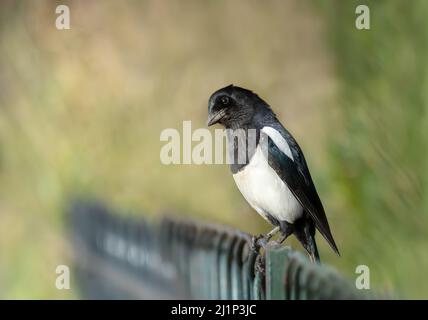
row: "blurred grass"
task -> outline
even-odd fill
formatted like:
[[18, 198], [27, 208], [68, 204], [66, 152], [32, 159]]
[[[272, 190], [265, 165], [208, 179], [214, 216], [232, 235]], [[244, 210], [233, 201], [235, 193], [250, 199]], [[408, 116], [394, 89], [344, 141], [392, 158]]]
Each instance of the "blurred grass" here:
[[[2, 1], [0, 5], [0, 256], [0, 298], [78, 298], [74, 284], [69, 292], [55, 290], [55, 266], [71, 263], [62, 210], [70, 195], [77, 193], [105, 199], [116, 206], [156, 217], [164, 210], [170, 209], [205, 220], [232, 225], [249, 232], [260, 232], [269, 228], [247, 205], [237, 190], [226, 166], [163, 166], [159, 160], [161, 130], [169, 127], [181, 129], [182, 120], [192, 120], [193, 128], [205, 126], [207, 99], [214, 90], [231, 83], [253, 89], [270, 102], [282, 121], [294, 134], [304, 150], [342, 255], [338, 259], [319, 237], [322, 259], [353, 277], [356, 264], [367, 264], [371, 269], [372, 287], [394, 290], [407, 297], [427, 297], [428, 281], [421, 281], [419, 270], [426, 269], [428, 262], [427, 246], [426, 147], [426, 53], [425, 2], [370, 1], [372, 29], [368, 32], [355, 30], [355, 1], [233, 1], [103, 1], [65, 1], [71, 8], [71, 30], [59, 31], [54, 28], [56, 1], [28, 1]], [[291, 239], [291, 244], [300, 250], [301, 246]]]
[[[427, 80], [428, 32], [426, 16], [428, 9], [428, 1], [396, 1], [326, 1], [320, 5], [328, 22], [328, 35], [335, 54], [339, 88], [338, 103], [341, 111], [340, 120], [345, 129], [344, 133], [331, 135], [330, 169], [332, 181], [330, 195], [336, 195], [347, 218], [344, 254], [349, 257], [340, 261], [345, 264], [366, 264], [370, 267], [373, 280], [378, 287], [395, 290], [400, 296], [427, 299], [428, 283], [421, 272], [428, 269], [428, 247], [427, 182], [428, 172], [427, 162], [428, 130], [427, 121], [428, 93]], [[359, 4], [367, 4], [371, 12], [371, 29], [367, 31], [358, 31], [351, 22], [355, 14], [353, 9]]]

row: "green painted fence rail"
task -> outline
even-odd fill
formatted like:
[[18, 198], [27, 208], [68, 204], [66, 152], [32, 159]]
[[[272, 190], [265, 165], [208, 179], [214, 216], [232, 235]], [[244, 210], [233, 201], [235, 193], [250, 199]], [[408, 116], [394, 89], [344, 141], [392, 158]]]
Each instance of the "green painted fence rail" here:
[[250, 235], [234, 229], [165, 217], [160, 223], [150, 222], [143, 219], [127, 218], [95, 201], [76, 201], [67, 209], [75, 255], [75, 271], [78, 276], [78, 284], [83, 297], [91, 299], [247, 299], [355, 299], [374, 298], [366, 293], [356, 289], [354, 283], [345, 279], [332, 268], [311, 264], [305, 255], [288, 247], [271, 244], [257, 250], [253, 248]]

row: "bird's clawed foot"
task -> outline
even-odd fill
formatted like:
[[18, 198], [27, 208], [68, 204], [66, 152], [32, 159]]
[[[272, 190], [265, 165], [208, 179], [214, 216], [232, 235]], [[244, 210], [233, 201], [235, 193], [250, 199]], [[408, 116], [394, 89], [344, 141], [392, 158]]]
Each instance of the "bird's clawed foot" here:
[[[277, 226], [268, 233], [266, 235], [260, 234], [252, 237], [252, 249], [257, 251], [260, 247], [265, 247], [266, 245], [269, 241], [280, 229], [280, 228], [281, 227]], [[281, 243], [283, 241], [282, 239]]]
[[266, 235], [260, 234], [252, 236], [251, 243], [251, 249], [254, 251], [258, 252], [259, 249], [261, 245], [260, 242], [264, 240], [265, 236]]

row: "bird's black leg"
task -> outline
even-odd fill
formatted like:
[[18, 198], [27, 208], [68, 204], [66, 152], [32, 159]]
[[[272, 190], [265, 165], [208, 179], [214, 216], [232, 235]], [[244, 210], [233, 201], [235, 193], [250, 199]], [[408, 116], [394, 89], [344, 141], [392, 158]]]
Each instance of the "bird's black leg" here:
[[278, 244], [281, 244], [288, 238], [289, 234], [282, 234], [278, 240], [277, 239]]
[[270, 214], [266, 214], [266, 218], [270, 221], [269, 222], [275, 226], [272, 230], [263, 237], [262, 241], [264, 242], [263, 245], [265, 245], [274, 235], [279, 232], [281, 228], [280, 223], [280, 221], [279, 221], [271, 215]]
[[280, 232], [280, 226], [275, 226], [277, 227], [273, 228], [270, 232], [265, 235], [264, 239], [266, 242], [270, 240], [279, 230]]
[[252, 237], [252, 248], [255, 249], [256, 249], [261, 246], [265, 246], [270, 239], [280, 230], [280, 226], [277, 226], [274, 228], [269, 232], [266, 235], [260, 234]]
[[279, 239], [277, 241], [278, 244], [282, 244], [286, 239], [290, 235], [293, 233], [293, 225], [285, 221], [281, 221], [280, 224], [281, 235]]

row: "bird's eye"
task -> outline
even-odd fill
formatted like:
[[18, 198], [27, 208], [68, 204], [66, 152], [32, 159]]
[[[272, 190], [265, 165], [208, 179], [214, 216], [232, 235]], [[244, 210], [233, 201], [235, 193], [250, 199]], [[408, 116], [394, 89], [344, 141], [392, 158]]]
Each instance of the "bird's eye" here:
[[225, 96], [222, 96], [221, 99], [221, 101], [223, 105], [227, 105], [229, 102], [229, 97]]

